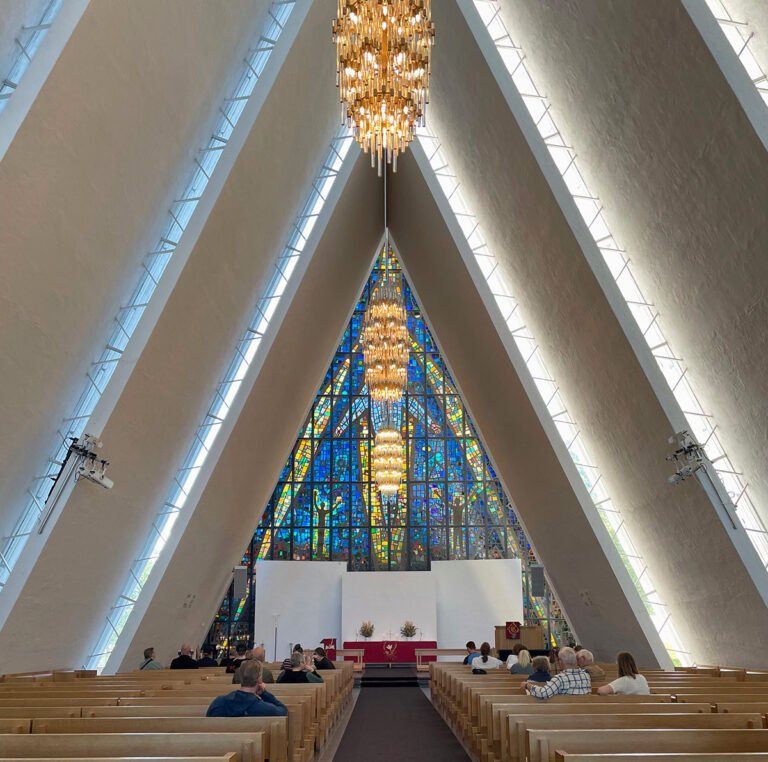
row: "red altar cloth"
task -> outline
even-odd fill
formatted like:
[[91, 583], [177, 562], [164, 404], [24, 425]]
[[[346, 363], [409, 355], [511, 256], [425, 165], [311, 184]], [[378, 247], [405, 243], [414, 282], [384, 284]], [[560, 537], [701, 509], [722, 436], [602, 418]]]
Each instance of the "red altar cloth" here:
[[[362, 649], [364, 653], [363, 661], [367, 663], [416, 663], [415, 649], [424, 649], [437, 648], [436, 641], [397, 640], [387, 641], [369, 641], [345, 641], [343, 645], [344, 649]], [[435, 656], [423, 656], [421, 662], [426, 663], [437, 660]], [[385, 645], [395, 648], [390, 655], [385, 649]], [[345, 660], [354, 660], [353, 656], [345, 656]]]

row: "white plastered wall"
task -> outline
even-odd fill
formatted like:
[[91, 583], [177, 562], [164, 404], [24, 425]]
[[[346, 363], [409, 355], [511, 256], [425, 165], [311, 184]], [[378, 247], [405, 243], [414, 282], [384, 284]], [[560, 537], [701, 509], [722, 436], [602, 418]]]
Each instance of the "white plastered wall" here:
[[0, 164], [0, 272], [0, 324], [9, 328], [0, 332], [0, 419], [8, 435], [0, 438], [0, 535], [5, 535], [18, 517], [26, 486], [46, 461], [62, 417], [68, 415], [85, 382], [85, 371], [100, 352], [120, 303], [135, 285], [140, 261], [155, 243], [182, 178], [187, 176], [205, 128], [224, 94], [225, 85], [251, 38], [267, 0], [238, 0], [225, 4], [194, 0], [133, 0], [126, 2], [100, 2], [89, 5]]

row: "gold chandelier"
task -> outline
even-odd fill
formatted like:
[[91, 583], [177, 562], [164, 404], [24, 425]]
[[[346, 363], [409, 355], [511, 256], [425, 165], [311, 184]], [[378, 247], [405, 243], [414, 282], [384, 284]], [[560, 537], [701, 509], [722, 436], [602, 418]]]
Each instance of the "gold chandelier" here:
[[379, 430], [376, 435], [373, 450], [372, 466], [374, 478], [378, 485], [382, 497], [392, 497], [398, 492], [404, 465], [404, 447], [399, 429], [387, 427]]
[[[407, 380], [407, 369], [409, 356], [407, 316], [401, 290], [386, 266], [384, 274], [371, 295], [366, 309], [361, 336], [364, 358], [365, 380], [373, 402], [397, 402], [401, 399]], [[391, 252], [385, 249], [384, 257], [391, 256]]]
[[405, 149], [414, 138], [414, 128], [424, 125], [426, 108], [429, 98], [429, 83], [432, 46], [434, 42], [434, 25], [431, 19], [430, 0], [338, 0], [337, 17], [332, 27], [337, 59], [337, 79], [342, 107], [342, 122], [353, 129], [355, 138], [366, 153], [370, 150], [372, 167], [377, 161], [380, 175], [383, 155], [396, 172], [398, 154]]

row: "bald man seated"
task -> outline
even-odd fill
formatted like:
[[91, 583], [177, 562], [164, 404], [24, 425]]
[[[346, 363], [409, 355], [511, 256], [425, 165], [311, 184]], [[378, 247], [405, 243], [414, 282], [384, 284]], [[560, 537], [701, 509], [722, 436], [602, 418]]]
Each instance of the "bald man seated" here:
[[170, 669], [198, 669], [199, 667], [198, 662], [192, 657], [192, 647], [186, 643], [181, 646], [179, 652], [179, 656], [172, 660], [170, 665]]

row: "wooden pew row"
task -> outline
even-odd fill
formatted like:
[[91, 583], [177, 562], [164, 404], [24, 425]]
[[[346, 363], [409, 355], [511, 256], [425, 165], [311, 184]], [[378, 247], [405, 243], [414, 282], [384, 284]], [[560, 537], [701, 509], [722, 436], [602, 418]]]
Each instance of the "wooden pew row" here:
[[510, 755], [510, 731], [509, 718], [523, 715], [541, 717], [556, 715], [579, 716], [643, 714], [661, 715], [678, 714], [711, 714], [711, 707], [707, 704], [695, 704], [679, 705], [672, 703], [653, 703], [603, 702], [601, 697], [599, 702], [568, 703], [564, 702], [539, 702], [535, 704], [527, 704], [523, 707], [506, 703], [496, 703], [492, 700], [485, 704], [486, 716], [490, 715], [487, 725], [487, 737], [489, 741], [486, 748], [492, 750], [494, 758], [508, 759]]
[[264, 734], [260, 732], [208, 733], [194, 733], [62, 734], [12, 735], [0, 735], [0, 749], [5, 757], [60, 759], [71, 757], [131, 757], [154, 756], [178, 757], [201, 755], [218, 756], [235, 753], [232, 762], [264, 762]]
[[572, 754], [562, 751], [555, 751], [555, 759], [559, 762], [640, 762], [640, 760], [651, 760], [651, 762], [762, 762], [768, 759], [768, 753], [762, 752], [747, 752], [743, 754], [711, 754], [704, 752], [696, 754]]
[[[183, 733], [201, 733], [261, 732], [264, 758], [274, 762], [288, 762], [287, 718], [265, 717], [195, 717], [189, 718], [169, 717], [141, 718], [83, 718], [79, 719], [61, 718], [40, 718], [31, 720], [31, 734], [101, 734], [152, 733], [156, 734]], [[740, 715], [728, 715], [736, 718]]]
[[588, 730], [656, 730], [679, 729], [696, 731], [726, 729], [734, 730], [743, 729], [762, 729], [764, 720], [760, 714], [733, 715], [717, 714], [677, 714], [661, 715], [640, 713], [632, 715], [615, 714], [597, 715], [556, 715], [544, 716], [522, 715], [508, 717], [509, 733], [509, 759], [515, 762], [533, 758], [529, 745], [531, 737], [529, 731], [550, 730], [562, 731], [573, 730], [577, 731]]
[[600, 729], [596, 730], [528, 730], [529, 762], [556, 762], [555, 752], [606, 753], [633, 753], [645, 756], [651, 753], [687, 753], [716, 752], [733, 754], [747, 752], [768, 752], [768, 730], [762, 729], [737, 730], [727, 729], [698, 729], [693, 731], [682, 729], [626, 729], [610, 730]]
[[[182, 762], [238, 762], [242, 756], [237, 753], [228, 753], [223, 755], [211, 756], [193, 756], [153, 757], [143, 756], [139, 758], [114, 756], [108, 757], [67, 757], [65, 762], [138, 762]], [[51, 758], [31, 757], [0, 757], [1, 762], [44, 762], [51, 762]]]
[[[114, 688], [114, 683], [103, 679], [89, 680], [88, 688], [81, 682], [74, 691], [61, 691], [59, 686], [52, 686], [53, 690], [29, 693], [0, 693], [0, 712], [7, 708], [17, 716], [19, 707], [7, 705], [22, 703], [39, 713], [44, 710], [46, 704], [55, 704], [56, 711], [72, 709], [75, 702], [99, 705], [163, 703], [170, 699], [175, 704], [188, 702], [191, 697], [194, 704], [208, 703], [212, 698], [225, 692], [230, 686], [231, 677], [223, 675], [227, 685], [219, 685], [190, 681], [163, 684], [160, 691], [146, 690], [129, 691], [127, 696], [123, 692], [115, 701], [107, 687]], [[327, 682], [322, 685], [274, 685], [271, 689], [288, 703], [295, 698], [294, 694], [308, 694], [314, 708], [313, 721], [306, 722], [308, 746], [314, 747], [317, 739], [319, 749], [329, 728], [340, 717], [342, 708], [350, 700], [353, 682], [353, 674], [350, 666], [342, 666], [339, 670], [323, 672]], [[98, 683], [103, 690], [92, 691], [88, 689]], [[183, 672], [184, 677], [191, 673], [196, 675], [203, 670]], [[158, 681], [151, 681], [149, 687], [154, 688], [158, 686]], [[172, 675], [179, 677], [180, 671], [171, 671]], [[120, 684], [120, 689], [124, 691], [124, 684]], [[69, 710], [67, 714], [77, 714]]]
[[[481, 676], [471, 675], [466, 666], [447, 663], [430, 664], [431, 683], [434, 703], [444, 718], [475, 755], [484, 760], [513, 759], [520, 754], [519, 743], [510, 754], [509, 729], [510, 718], [530, 712], [532, 716], [557, 716], [560, 711], [556, 708], [558, 700], [570, 702], [568, 716], [574, 706], [579, 706], [578, 713], [590, 713], [589, 704], [596, 706], [619, 700], [632, 707], [631, 701], [651, 703], [662, 701], [657, 705], [672, 708], [656, 712], [662, 715], [698, 714], [698, 718], [688, 724], [707, 729], [737, 729], [762, 728], [765, 722], [763, 691], [745, 694], [749, 687], [743, 682], [739, 683], [734, 672], [717, 678], [708, 671], [700, 675], [682, 674], [676, 679], [671, 679], [671, 673], [658, 673], [651, 678], [652, 690], [663, 690], [669, 693], [632, 697], [558, 697], [548, 702], [540, 702], [522, 695], [520, 689], [521, 677], [508, 675], [501, 671]], [[735, 727], [722, 719], [708, 720], [717, 704], [726, 704], [732, 713], [752, 716], [739, 718]], [[679, 719], [661, 719], [658, 729], [673, 726], [686, 721]], [[734, 703], [745, 697], [751, 700], [752, 708], [744, 710]], [[615, 716], [622, 710], [609, 707], [594, 713]], [[652, 729], [653, 720], [640, 720], [640, 728]], [[605, 724], [612, 727], [627, 721], [611, 718]], [[653, 714], [643, 710], [630, 710], [624, 714]], [[566, 717], [564, 730], [572, 727], [573, 719]], [[670, 704], [675, 699], [681, 703]]]
[[[187, 718], [199, 724], [199, 718], [205, 718], [208, 704], [198, 705], [175, 706], [171, 705], [149, 706], [82, 707], [82, 718], [114, 719], [155, 718]], [[314, 736], [307, 730], [312, 724], [309, 701], [292, 701], [286, 697], [285, 703], [288, 709], [287, 737], [286, 742], [288, 759], [293, 760], [302, 760], [313, 757], [314, 749]], [[231, 718], [237, 720], [242, 718]]]

